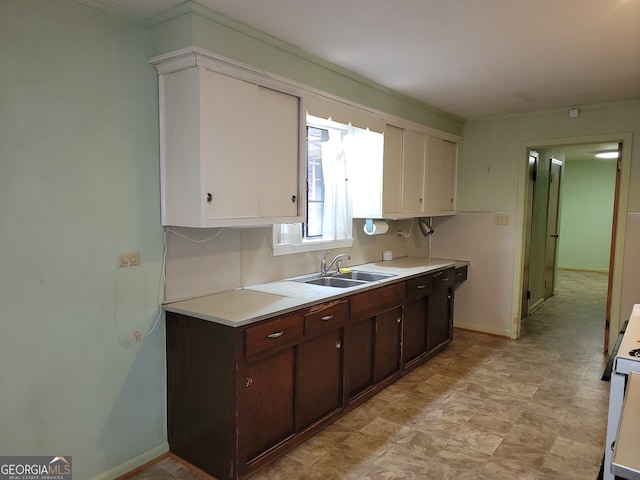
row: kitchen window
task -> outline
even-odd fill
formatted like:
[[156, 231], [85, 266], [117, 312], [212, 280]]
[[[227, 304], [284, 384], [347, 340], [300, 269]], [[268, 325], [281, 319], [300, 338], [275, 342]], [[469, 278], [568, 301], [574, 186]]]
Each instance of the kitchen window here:
[[273, 225], [273, 254], [278, 255], [336, 248], [349, 247], [353, 245], [351, 204], [349, 194], [347, 172], [347, 163], [349, 155], [357, 155], [357, 149], [354, 144], [354, 127], [308, 115], [307, 119], [306, 160], [307, 201], [305, 207], [305, 219], [303, 223]]

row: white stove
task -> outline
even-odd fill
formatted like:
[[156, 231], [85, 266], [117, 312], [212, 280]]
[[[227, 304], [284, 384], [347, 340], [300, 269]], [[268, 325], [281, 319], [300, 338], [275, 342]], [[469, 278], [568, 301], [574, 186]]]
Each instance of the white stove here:
[[617, 435], [628, 381], [628, 376], [632, 373], [640, 373], [640, 357], [636, 357], [629, 354], [630, 350], [640, 349], [640, 303], [634, 306], [618, 351], [614, 359], [611, 379], [605, 454], [603, 473], [603, 480], [614, 480], [615, 476], [612, 472], [612, 464], [613, 450]]

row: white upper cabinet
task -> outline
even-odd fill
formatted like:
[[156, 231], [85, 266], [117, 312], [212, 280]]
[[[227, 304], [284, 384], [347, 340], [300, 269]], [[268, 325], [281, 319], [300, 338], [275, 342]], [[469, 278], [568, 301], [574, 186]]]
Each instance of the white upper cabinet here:
[[428, 151], [426, 167], [425, 184], [426, 198], [424, 216], [432, 216], [451, 215], [456, 213], [457, 167], [457, 158], [458, 144], [452, 141], [430, 136], [428, 140]]
[[405, 129], [403, 143], [402, 184], [402, 213], [412, 216], [421, 216], [424, 208], [424, 187], [426, 135], [424, 134]]
[[299, 97], [213, 71], [198, 65], [160, 75], [161, 174], [162, 178], [162, 225], [196, 227], [241, 226], [301, 221], [300, 192], [300, 101]]
[[381, 218], [392, 219], [455, 214], [455, 202], [457, 167], [457, 137], [452, 136], [447, 140], [433, 136], [428, 132], [421, 132], [416, 129], [403, 128], [387, 124], [384, 133], [384, 145], [382, 158], [369, 159], [354, 166], [349, 177], [353, 190], [353, 210], [355, 218]]
[[381, 173], [382, 194], [381, 192], [382, 205], [372, 210], [377, 213], [373, 214], [373, 218], [384, 218], [384, 214], [394, 212], [399, 213], [402, 209], [402, 193], [403, 171], [402, 167], [403, 159], [403, 129], [391, 125], [387, 125], [384, 134], [384, 143]]

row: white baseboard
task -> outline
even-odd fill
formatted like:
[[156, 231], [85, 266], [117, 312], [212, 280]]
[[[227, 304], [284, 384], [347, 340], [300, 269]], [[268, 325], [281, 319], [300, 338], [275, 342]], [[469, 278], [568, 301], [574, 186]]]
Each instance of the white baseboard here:
[[488, 327], [483, 325], [474, 324], [463, 322], [454, 322], [454, 328], [458, 328], [466, 330], [479, 332], [482, 333], [486, 333], [503, 337], [511, 338], [511, 334], [510, 330], [506, 329], [500, 329], [492, 327]]
[[143, 465], [168, 452], [169, 452], [169, 446], [168, 442], [164, 442], [156, 447], [124, 462], [92, 478], [91, 480], [112, 480], [129, 472]]

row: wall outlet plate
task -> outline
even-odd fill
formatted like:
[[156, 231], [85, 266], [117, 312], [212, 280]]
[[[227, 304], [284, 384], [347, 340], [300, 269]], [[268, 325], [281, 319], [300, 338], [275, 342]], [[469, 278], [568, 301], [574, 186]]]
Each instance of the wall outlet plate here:
[[129, 253], [118, 254], [118, 267], [126, 267], [139, 265], [140, 258], [139, 252], [127, 252]]
[[508, 214], [495, 214], [494, 217], [494, 224], [497, 225], [504, 225], [506, 226], [511, 224], [511, 216]]

